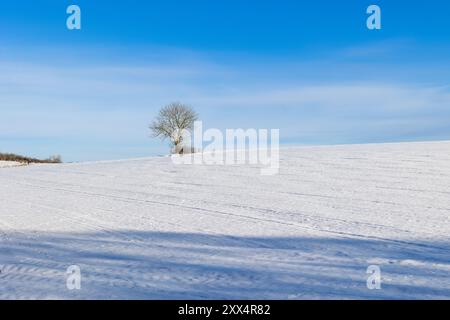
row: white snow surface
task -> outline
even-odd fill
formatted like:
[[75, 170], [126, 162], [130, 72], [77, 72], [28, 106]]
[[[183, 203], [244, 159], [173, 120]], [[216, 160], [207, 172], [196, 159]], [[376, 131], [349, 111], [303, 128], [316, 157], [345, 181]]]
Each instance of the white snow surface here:
[[19, 162], [11, 161], [0, 161], [0, 168], [11, 167], [19, 166], [24, 165]]
[[[261, 176], [259, 167], [246, 165], [230, 166], [174, 165], [168, 157], [105, 162], [54, 165], [50, 164], [0, 169], [0, 299], [441, 299], [450, 298], [450, 142], [427, 142], [313, 147], [288, 147], [280, 149], [280, 174], [272, 176]], [[81, 290], [69, 290], [66, 285], [67, 267], [77, 264], [81, 270]], [[381, 270], [381, 290], [369, 290], [366, 286], [368, 265], [378, 265]]]

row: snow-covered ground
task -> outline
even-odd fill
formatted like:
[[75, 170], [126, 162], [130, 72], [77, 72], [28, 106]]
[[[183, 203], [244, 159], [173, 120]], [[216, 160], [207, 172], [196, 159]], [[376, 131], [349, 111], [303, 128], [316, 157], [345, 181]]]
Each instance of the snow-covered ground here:
[[0, 161], [0, 168], [10, 167], [21, 166], [22, 164], [18, 162], [12, 161]]
[[[79, 298], [198, 299], [202, 298], [247, 299], [387, 298], [391, 299], [414, 298], [450, 298], [450, 142], [417, 143], [287, 148], [281, 149], [280, 174], [273, 176], [261, 176], [259, 168], [252, 166], [175, 166], [168, 157], [124, 161], [0, 168], [0, 298]], [[67, 290], [66, 271], [71, 264], [81, 267], [81, 290]], [[369, 290], [366, 285], [368, 265], [378, 265], [381, 270], [381, 290]]]

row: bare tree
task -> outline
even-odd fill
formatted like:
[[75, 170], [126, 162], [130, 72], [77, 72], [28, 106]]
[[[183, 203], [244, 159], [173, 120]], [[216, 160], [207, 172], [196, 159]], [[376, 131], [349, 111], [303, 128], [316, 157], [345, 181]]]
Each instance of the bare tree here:
[[153, 137], [158, 137], [164, 140], [169, 138], [173, 147], [175, 153], [182, 153], [183, 133], [187, 130], [192, 130], [195, 122], [198, 118], [198, 114], [189, 106], [182, 104], [178, 102], [174, 102], [162, 108], [157, 117], [150, 126]]

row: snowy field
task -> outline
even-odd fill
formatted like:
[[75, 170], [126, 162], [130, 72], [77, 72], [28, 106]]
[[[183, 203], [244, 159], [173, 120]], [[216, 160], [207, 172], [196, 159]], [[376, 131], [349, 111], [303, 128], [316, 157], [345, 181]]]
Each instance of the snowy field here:
[[[259, 168], [250, 166], [182, 166], [172, 164], [170, 158], [152, 158], [136, 160], [58, 165], [35, 165], [0, 169], [0, 299], [30, 299], [39, 298], [62, 299], [167, 299], [356, 299], [435, 299], [450, 298], [450, 142], [283, 148], [280, 155], [280, 175], [261, 177]], [[81, 290], [67, 290], [66, 285], [66, 270], [71, 264], [81, 267]], [[382, 282], [380, 290], [369, 290], [366, 285], [368, 265], [378, 265], [381, 269]]]
[[10, 167], [21, 166], [22, 164], [18, 162], [10, 161], [0, 161], [0, 168]]

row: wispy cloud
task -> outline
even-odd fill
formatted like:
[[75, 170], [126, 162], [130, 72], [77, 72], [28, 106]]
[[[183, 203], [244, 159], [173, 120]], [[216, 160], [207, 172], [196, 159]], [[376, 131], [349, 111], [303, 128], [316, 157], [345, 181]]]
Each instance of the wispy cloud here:
[[[124, 62], [119, 56], [102, 60], [97, 57], [87, 63], [73, 55], [68, 57], [66, 61], [51, 62], [42, 51], [36, 59], [15, 58], [11, 55], [2, 55], [0, 62], [0, 128], [0, 148], [13, 147], [12, 140], [38, 155], [40, 146], [68, 140], [75, 144], [54, 152], [70, 153], [70, 160], [97, 159], [106, 154], [110, 157], [124, 156], [123, 152], [114, 153], [109, 150], [114, 145], [123, 151], [127, 146], [133, 146], [132, 156], [151, 154], [163, 148], [148, 138], [147, 125], [160, 106], [174, 100], [180, 100], [194, 105], [210, 125], [225, 127], [264, 127], [281, 128], [281, 137], [290, 141], [323, 143], [345, 142], [362, 141], [450, 137], [450, 112], [450, 89], [438, 78], [422, 78], [402, 81], [395, 77], [401, 68], [389, 66], [382, 75], [369, 77], [374, 67], [373, 63], [358, 64], [357, 68], [339, 60], [339, 52], [317, 60], [293, 59], [268, 62], [245, 58], [219, 61], [213, 55], [190, 53], [177, 60], [172, 54], [158, 54], [158, 59], [131, 61]], [[364, 47], [357, 50], [349, 48], [347, 54], [367, 55]], [[436, 67], [417, 63], [417, 69], [429, 72]], [[84, 145], [89, 154], [79, 154], [80, 145]], [[92, 154], [92, 145], [97, 145], [98, 154]], [[379, 49], [368, 48], [371, 55]], [[108, 153], [101, 148], [108, 144]], [[365, 72], [369, 73], [367, 77], [360, 76]], [[34, 143], [27, 143], [32, 138]]]

